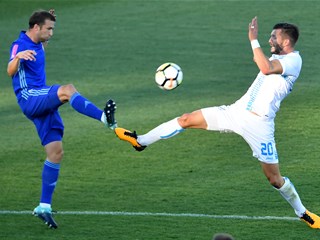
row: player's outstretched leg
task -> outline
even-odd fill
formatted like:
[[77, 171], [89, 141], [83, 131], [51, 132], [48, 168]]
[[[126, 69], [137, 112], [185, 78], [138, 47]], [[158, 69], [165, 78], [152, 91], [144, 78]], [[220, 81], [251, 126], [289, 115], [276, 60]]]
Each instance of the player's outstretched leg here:
[[104, 107], [104, 112], [106, 116], [106, 121], [107, 121], [106, 125], [111, 129], [115, 129], [117, 127], [117, 123], [115, 119], [116, 103], [111, 99], [109, 99], [106, 104], [105, 109]]
[[58, 226], [54, 219], [53, 220], [52, 212], [51, 208], [44, 208], [40, 206], [38, 206], [34, 209], [33, 214], [35, 216], [36, 216], [42, 220], [49, 228], [53, 228], [54, 229], [58, 228]]
[[137, 135], [135, 131], [133, 132], [130, 131], [123, 128], [116, 127], [115, 129], [115, 133], [118, 137], [120, 139], [124, 141], [126, 141], [130, 143], [137, 151], [142, 151], [147, 147], [140, 145], [137, 141]]
[[320, 229], [320, 217], [317, 215], [308, 211], [307, 209], [306, 211], [300, 219], [308, 224], [311, 228]]

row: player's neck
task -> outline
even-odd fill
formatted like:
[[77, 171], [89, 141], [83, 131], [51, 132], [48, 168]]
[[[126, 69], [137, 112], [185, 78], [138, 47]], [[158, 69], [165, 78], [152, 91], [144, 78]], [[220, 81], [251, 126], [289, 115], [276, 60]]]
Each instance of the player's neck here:
[[279, 54], [280, 55], [286, 55], [295, 51], [295, 49], [291, 47], [287, 47], [283, 49]]
[[29, 29], [29, 30], [26, 31], [26, 35], [35, 43], [38, 44], [40, 42], [36, 36], [33, 32], [33, 31]]

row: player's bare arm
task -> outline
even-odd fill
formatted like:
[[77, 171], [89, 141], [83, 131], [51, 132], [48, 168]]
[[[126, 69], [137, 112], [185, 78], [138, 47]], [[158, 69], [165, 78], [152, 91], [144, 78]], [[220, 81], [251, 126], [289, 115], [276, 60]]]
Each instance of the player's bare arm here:
[[[268, 57], [264, 54], [262, 48], [258, 45], [254, 45], [253, 48], [254, 60], [258, 67], [261, 72], [266, 75], [273, 74], [281, 74], [283, 71], [282, 66], [278, 60], [274, 60], [270, 61]], [[257, 44], [258, 36], [258, 22], [257, 17], [254, 17], [250, 23], [249, 22], [248, 33], [248, 37], [250, 41], [251, 42], [255, 40]]]
[[13, 76], [18, 70], [18, 69], [20, 62], [21, 59], [32, 61], [34, 61], [37, 59], [35, 58], [36, 52], [33, 50], [27, 50], [20, 52], [8, 63], [7, 72], [9, 76]]

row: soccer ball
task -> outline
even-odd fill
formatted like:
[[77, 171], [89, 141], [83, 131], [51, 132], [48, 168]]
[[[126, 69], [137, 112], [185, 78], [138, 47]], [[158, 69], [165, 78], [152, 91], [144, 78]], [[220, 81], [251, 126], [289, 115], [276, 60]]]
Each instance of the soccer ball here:
[[172, 90], [176, 88], [182, 83], [183, 77], [183, 73], [181, 69], [177, 64], [173, 63], [165, 63], [163, 64], [157, 68], [155, 76], [155, 81], [159, 88], [163, 89], [164, 90]]

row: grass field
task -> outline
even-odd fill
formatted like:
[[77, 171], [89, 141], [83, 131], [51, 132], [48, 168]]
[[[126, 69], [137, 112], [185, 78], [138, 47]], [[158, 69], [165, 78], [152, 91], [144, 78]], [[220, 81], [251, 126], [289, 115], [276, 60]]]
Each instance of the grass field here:
[[[320, 86], [318, 75], [320, 59], [318, 48], [320, 30], [316, 25], [319, 19], [320, 2], [316, 1], [215, 1], [177, 0], [35, 1], [0, 0], [0, 80], [0, 239], [187, 239], [209, 240], [216, 232], [227, 232], [239, 239], [300, 239], [320, 239], [320, 232], [309, 228], [303, 223], [293, 220], [295, 215], [292, 209], [268, 183], [263, 175], [257, 160], [253, 158], [247, 145], [238, 135], [189, 130], [172, 139], [159, 142], [140, 153], [136, 152], [126, 143], [119, 141], [112, 132], [106, 129], [98, 122], [78, 114], [67, 103], [59, 109], [65, 124], [64, 148], [65, 152], [60, 178], [53, 200], [53, 208], [58, 211], [55, 218], [60, 226], [56, 231], [47, 229], [37, 218], [31, 216], [32, 209], [38, 204], [43, 161], [45, 156], [32, 123], [23, 116], [16, 102], [6, 70], [11, 42], [18, 37], [19, 31], [27, 27], [28, 19], [33, 10], [55, 8], [58, 17], [54, 36], [47, 49], [47, 74], [48, 84], [62, 84], [73, 83], [81, 93], [102, 108], [108, 98], [113, 98], [118, 104], [117, 118], [119, 125], [143, 133], [163, 122], [190, 111], [204, 107], [232, 103], [244, 93], [259, 71], [252, 60], [252, 52], [247, 36], [247, 25], [256, 14], [259, 19], [259, 41], [265, 52], [269, 51], [268, 40], [272, 26], [279, 21], [293, 22], [300, 26], [301, 37], [297, 46], [303, 58], [303, 69], [292, 93], [284, 102], [276, 120], [276, 138], [282, 174], [289, 177], [295, 185], [306, 207], [320, 214], [319, 157], [320, 116], [319, 112]], [[169, 61], [178, 63], [184, 71], [183, 85], [171, 92], [162, 91], [154, 83], [154, 71], [160, 64]]]

